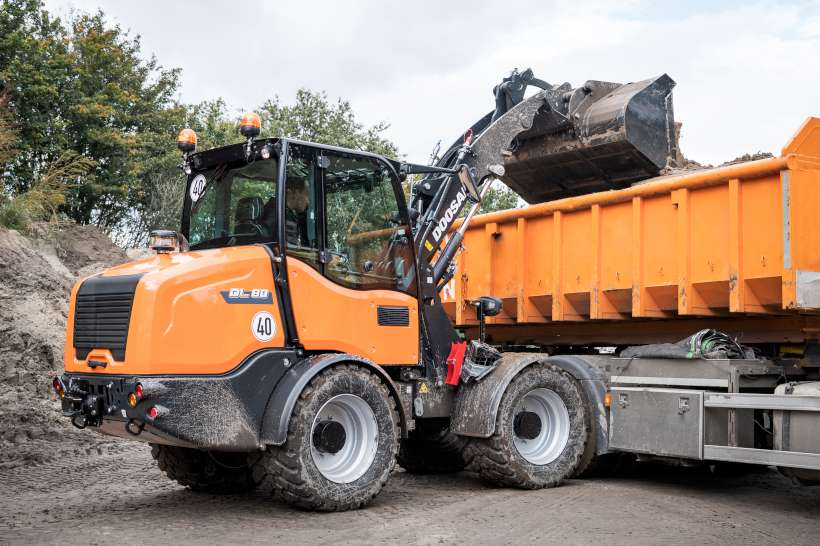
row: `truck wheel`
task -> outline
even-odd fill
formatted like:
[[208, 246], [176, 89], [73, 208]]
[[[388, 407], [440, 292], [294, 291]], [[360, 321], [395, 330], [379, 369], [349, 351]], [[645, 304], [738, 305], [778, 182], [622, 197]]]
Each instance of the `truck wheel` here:
[[482, 478], [500, 485], [531, 489], [557, 486], [563, 480], [572, 476], [584, 451], [587, 435], [586, 409], [580, 386], [567, 372], [548, 364], [534, 364], [513, 379], [503, 396], [499, 406], [494, 434], [488, 438], [474, 441], [475, 467]]
[[397, 458], [399, 465], [411, 474], [438, 474], [459, 472], [467, 466], [468, 462], [466, 448], [470, 440], [457, 435], [449, 431], [449, 423], [447, 419], [416, 420], [416, 429], [410, 433], [408, 438], [401, 441], [399, 452]]
[[597, 454], [598, 425], [594, 420], [594, 410], [591, 404], [584, 395], [587, 425], [587, 437], [583, 453], [576, 469], [571, 477], [578, 478], [605, 477], [614, 474], [619, 465], [619, 461], [624, 454], [614, 453]]
[[247, 453], [212, 452], [173, 446], [151, 444], [151, 453], [159, 468], [171, 479], [195, 491], [224, 494], [244, 492], [255, 489], [257, 484], [252, 475], [252, 455]]
[[300, 395], [289, 422], [287, 438], [283, 446], [270, 446], [254, 469], [256, 477], [279, 498], [290, 504], [307, 509], [326, 511], [341, 511], [362, 507], [373, 499], [382, 489], [395, 465], [399, 434], [399, 418], [394, 400], [387, 388], [378, 378], [367, 370], [354, 365], [342, 365], [328, 369], [312, 380]]

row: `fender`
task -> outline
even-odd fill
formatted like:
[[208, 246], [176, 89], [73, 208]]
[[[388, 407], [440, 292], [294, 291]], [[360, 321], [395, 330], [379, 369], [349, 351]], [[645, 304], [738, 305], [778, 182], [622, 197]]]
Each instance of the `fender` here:
[[262, 445], [281, 445], [285, 443], [287, 436], [289, 421], [298, 398], [308, 383], [321, 372], [335, 364], [346, 363], [355, 363], [373, 372], [385, 383], [395, 400], [399, 414], [402, 437], [407, 438], [407, 418], [398, 389], [386, 371], [375, 363], [356, 355], [331, 353], [313, 356], [303, 359], [292, 366], [276, 386], [269, 399], [264, 415], [260, 440]]
[[544, 362], [554, 365], [566, 371], [579, 382], [592, 410], [597, 442], [595, 452], [599, 454], [608, 452], [608, 426], [607, 415], [603, 400], [607, 388], [597, 367], [580, 356], [575, 355], [550, 357], [540, 353], [503, 353], [495, 369], [491, 374], [478, 382], [461, 386], [458, 391], [451, 419], [451, 430], [458, 435], [482, 438], [490, 437], [495, 431], [496, 417], [501, 400], [508, 386], [516, 375], [532, 364]]

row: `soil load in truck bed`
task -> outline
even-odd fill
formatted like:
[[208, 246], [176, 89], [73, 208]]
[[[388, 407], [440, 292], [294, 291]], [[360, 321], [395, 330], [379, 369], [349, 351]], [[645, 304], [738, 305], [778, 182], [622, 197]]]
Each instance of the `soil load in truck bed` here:
[[499, 296], [503, 301], [503, 312], [487, 321], [493, 342], [553, 344], [605, 343], [615, 344], [669, 341], [685, 337], [705, 324], [740, 337], [743, 342], [798, 342], [817, 338], [820, 324], [820, 118], [809, 118], [777, 157], [650, 180], [626, 189], [589, 194], [476, 217], [467, 231], [454, 278], [442, 292], [447, 312], [461, 328], [477, 324], [472, 301], [483, 295]]

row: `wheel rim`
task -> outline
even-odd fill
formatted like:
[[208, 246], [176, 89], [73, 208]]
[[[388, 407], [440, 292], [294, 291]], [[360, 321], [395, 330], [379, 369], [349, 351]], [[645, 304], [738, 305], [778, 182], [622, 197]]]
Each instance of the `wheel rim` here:
[[374, 413], [366, 401], [356, 395], [342, 394], [333, 397], [324, 404], [313, 421], [311, 433], [311, 451], [314, 463], [322, 475], [329, 480], [338, 483], [350, 483], [363, 476], [374, 461], [378, 445], [378, 427]]
[[539, 388], [531, 391], [524, 396], [515, 411], [514, 427], [514, 444], [520, 455], [529, 462], [536, 465], [545, 465], [555, 460], [562, 453], [568, 442], [570, 426], [569, 414], [565, 404], [559, 395], [553, 391], [545, 388]]

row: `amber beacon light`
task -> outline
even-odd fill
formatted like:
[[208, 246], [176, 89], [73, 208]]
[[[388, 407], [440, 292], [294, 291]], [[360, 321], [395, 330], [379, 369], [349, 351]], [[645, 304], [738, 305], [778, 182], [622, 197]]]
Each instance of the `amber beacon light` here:
[[196, 149], [197, 141], [197, 135], [191, 128], [185, 128], [180, 131], [177, 137], [177, 148], [184, 153], [191, 153]]
[[243, 115], [240, 121], [239, 128], [241, 134], [248, 139], [253, 138], [259, 135], [261, 130], [261, 119], [258, 114], [251, 112]]

